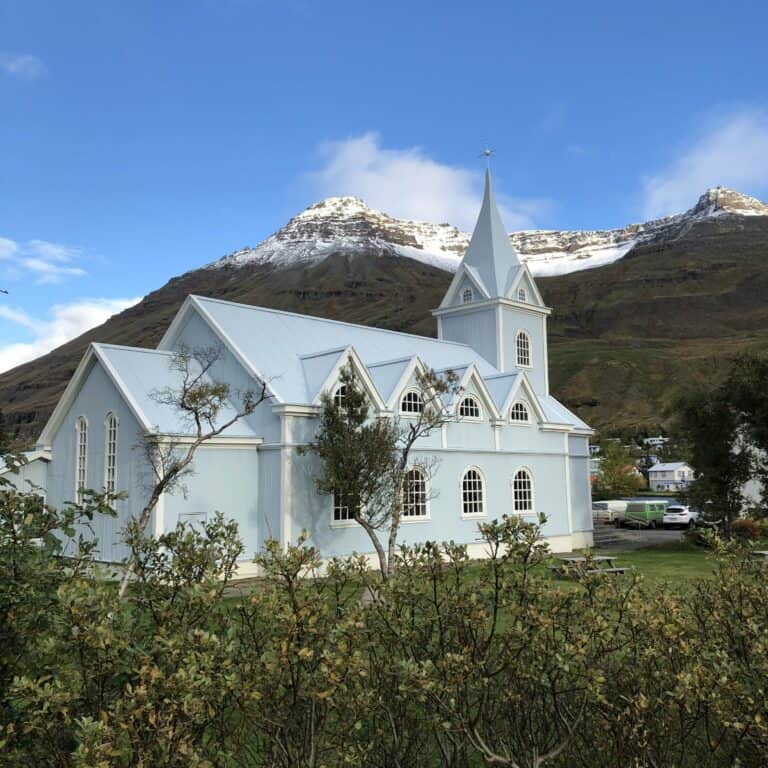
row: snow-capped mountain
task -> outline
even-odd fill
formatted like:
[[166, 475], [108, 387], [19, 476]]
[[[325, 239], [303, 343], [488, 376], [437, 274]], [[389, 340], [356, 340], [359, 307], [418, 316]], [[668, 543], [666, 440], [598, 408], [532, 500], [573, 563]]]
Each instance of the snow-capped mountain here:
[[[455, 270], [469, 242], [470, 235], [450, 225], [397, 219], [368, 207], [362, 200], [352, 197], [333, 197], [318, 202], [291, 219], [284, 227], [255, 247], [243, 248], [210, 264], [208, 268], [235, 267], [254, 264], [272, 265], [277, 268], [320, 261], [333, 253], [375, 253], [408, 257], [450, 271]], [[620, 259], [636, 245], [656, 239], [677, 239], [698, 221], [717, 216], [768, 216], [768, 206], [757, 199], [723, 187], [709, 189], [687, 213], [627, 226], [619, 229], [586, 231], [528, 230], [511, 233], [510, 240], [536, 276], [560, 275], [605, 265]]]

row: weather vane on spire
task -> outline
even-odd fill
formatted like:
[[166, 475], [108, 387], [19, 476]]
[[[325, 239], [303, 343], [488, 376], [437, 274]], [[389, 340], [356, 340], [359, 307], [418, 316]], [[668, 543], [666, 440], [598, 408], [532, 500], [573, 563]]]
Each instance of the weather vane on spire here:
[[483, 150], [478, 157], [484, 157], [486, 160], [487, 168], [490, 169], [490, 157], [494, 154], [494, 150], [493, 150], [486, 146]]

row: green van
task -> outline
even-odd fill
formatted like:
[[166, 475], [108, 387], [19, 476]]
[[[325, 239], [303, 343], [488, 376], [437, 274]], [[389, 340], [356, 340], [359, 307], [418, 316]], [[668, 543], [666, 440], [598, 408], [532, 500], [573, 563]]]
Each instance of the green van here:
[[630, 526], [634, 525], [654, 528], [659, 527], [663, 527], [663, 517], [666, 511], [667, 506], [667, 502], [659, 500], [633, 501], [628, 502], [624, 518], [624, 523]]

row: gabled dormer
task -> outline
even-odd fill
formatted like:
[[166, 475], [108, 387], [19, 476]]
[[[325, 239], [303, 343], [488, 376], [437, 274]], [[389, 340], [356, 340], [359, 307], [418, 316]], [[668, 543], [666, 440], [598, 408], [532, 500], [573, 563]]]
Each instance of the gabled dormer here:
[[546, 345], [546, 319], [551, 311], [545, 305], [531, 273], [514, 248], [505, 229], [496, 203], [491, 176], [487, 170], [482, 205], [470, 243], [439, 308], [432, 313], [437, 317], [439, 338], [470, 345], [501, 372], [524, 371], [534, 390], [542, 394], [548, 394], [548, 365]]

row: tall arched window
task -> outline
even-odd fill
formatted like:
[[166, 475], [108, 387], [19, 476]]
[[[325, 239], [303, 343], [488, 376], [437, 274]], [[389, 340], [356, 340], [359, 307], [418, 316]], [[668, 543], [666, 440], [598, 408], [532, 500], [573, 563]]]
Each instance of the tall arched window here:
[[406, 414], [417, 414], [422, 412], [424, 408], [423, 398], [420, 393], [414, 390], [406, 392], [401, 401], [401, 413]]
[[464, 516], [475, 515], [484, 515], [484, 493], [483, 480], [479, 471], [473, 468], [466, 471], [462, 479], [462, 512]]
[[531, 363], [531, 345], [529, 335], [524, 331], [519, 331], [516, 338], [517, 366], [530, 367]]
[[481, 412], [480, 407], [476, 399], [470, 395], [462, 399], [459, 405], [458, 414], [460, 418], [481, 419]]
[[520, 469], [514, 474], [513, 485], [513, 509], [516, 514], [529, 514], [533, 512], [533, 481], [530, 472], [526, 469]]
[[529, 422], [529, 411], [525, 404], [521, 402], [515, 402], [510, 411], [510, 420], [514, 422]]
[[525, 303], [527, 300], [527, 294], [526, 289], [522, 287], [518, 289], [517, 296], [519, 302]]
[[82, 503], [83, 499], [83, 490], [85, 489], [87, 480], [87, 457], [88, 435], [88, 426], [85, 417], [79, 416], [76, 422], [76, 455], [75, 500], [77, 504]]
[[466, 304], [472, 302], [473, 298], [473, 293], [472, 289], [468, 288], [463, 291], [462, 296], [462, 303]]
[[109, 412], [105, 419], [105, 455], [104, 478], [104, 490], [108, 493], [113, 493], [116, 489], [116, 469], [117, 435], [118, 423], [117, 418], [114, 413]]
[[402, 514], [404, 518], [426, 517], [427, 513], [427, 487], [425, 474], [419, 469], [415, 468], [408, 471], [405, 478], [403, 492], [403, 510]]

